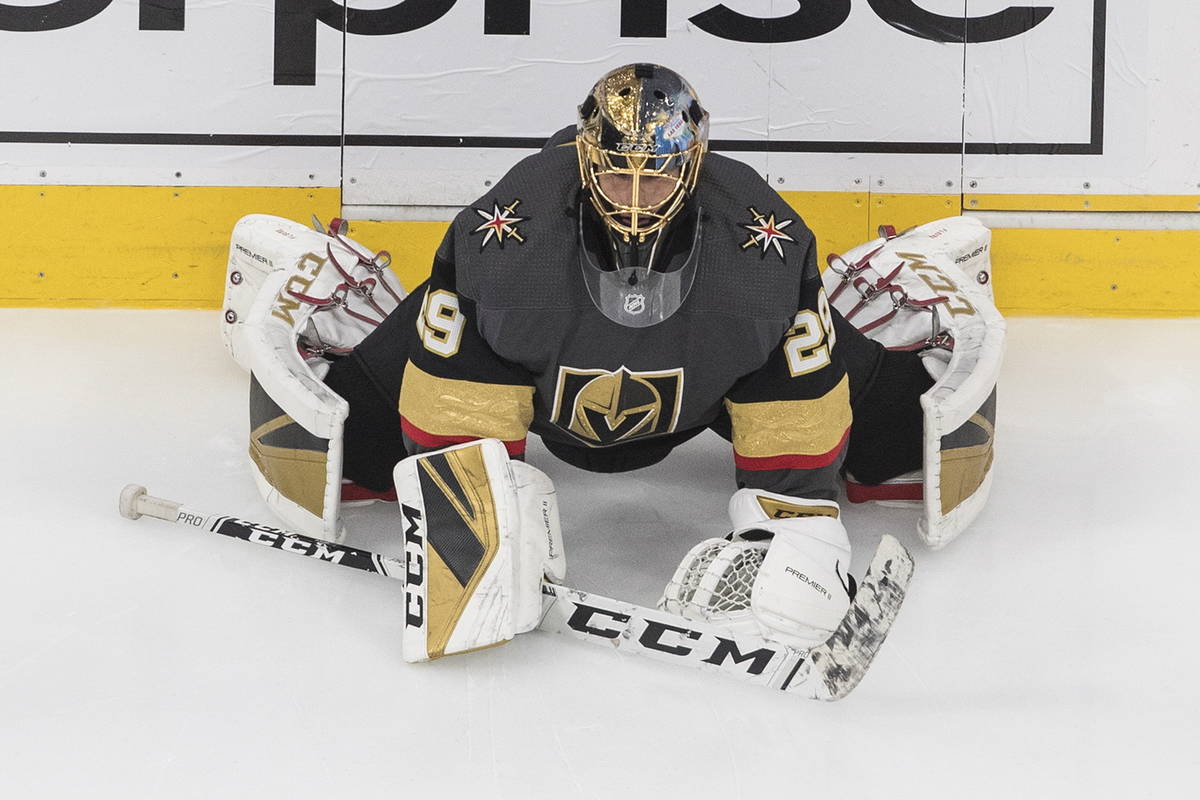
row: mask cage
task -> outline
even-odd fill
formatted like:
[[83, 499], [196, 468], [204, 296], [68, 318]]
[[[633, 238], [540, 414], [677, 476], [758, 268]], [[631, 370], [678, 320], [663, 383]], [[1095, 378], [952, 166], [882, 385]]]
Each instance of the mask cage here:
[[[627, 241], [634, 237], [639, 241], [660, 230], [680, 211], [696, 186], [704, 146], [696, 142], [680, 152], [663, 154], [626, 152], [602, 148], [592, 135], [585, 132], [576, 140], [582, 181], [588, 191], [592, 204], [609, 228], [622, 236]], [[631, 180], [631, 195], [629, 203], [620, 202], [603, 191], [599, 178], [604, 175], [628, 176]], [[642, 181], [647, 178], [672, 182], [672, 186], [663, 200], [653, 203], [641, 203]]]

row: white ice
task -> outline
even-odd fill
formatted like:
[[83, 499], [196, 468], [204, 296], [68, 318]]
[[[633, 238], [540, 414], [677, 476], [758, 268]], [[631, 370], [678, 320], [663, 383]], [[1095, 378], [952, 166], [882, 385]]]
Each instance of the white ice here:
[[[1195, 561], [1200, 557], [1197, 468], [1200, 463], [1200, 321], [1010, 319], [1010, 343], [999, 394], [997, 476], [990, 504], [973, 528], [941, 552], [923, 548], [910, 511], [852, 506], [846, 511], [860, 576], [881, 532], [895, 532], [916, 556], [916, 574], [897, 624], [864, 682], [840, 704], [817, 703], [540, 632], [499, 648], [421, 666], [401, 661], [399, 583], [152, 520], [130, 521], [117, 516], [117, 493], [130, 481], [195, 508], [269, 522], [247, 469], [246, 377], [221, 349], [215, 312], [1, 310], [3, 458], [0, 462], [0, 798], [615, 798], [1169, 798], [1193, 796], [1200, 743]], [[571, 585], [651, 605], [683, 552], [700, 537], [722, 534], [732, 479], [728, 444], [703, 436], [652, 469], [619, 476], [589, 475], [556, 462], [535, 444], [530, 459], [556, 479], [562, 504]], [[377, 506], [349, 513], [352, 544], [397, 553], [394, 511]]]

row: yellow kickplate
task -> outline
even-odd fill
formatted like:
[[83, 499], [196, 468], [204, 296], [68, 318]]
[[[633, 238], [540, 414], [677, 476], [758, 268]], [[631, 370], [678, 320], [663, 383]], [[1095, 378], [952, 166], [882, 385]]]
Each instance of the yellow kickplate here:
[[964, 196], [965, 209], [969, 211], [1080, 211], [1103, 212], [1193, 212], [1200, 211], [1200, 195], [1151, 195], [1057, 194], [1035, 195], [1011, 194], [972, 194]]
[[[247, 213], [270, 213], [306, 223], [314, 212], [324, 221], [341, 213], [339, 188], [47, 186], [0, 186], [0, 206], [6, 219], [18, 221], [0, 258], [0, 306], [218, 308], [221, 301], [230, 233], [236, 220]], [[1136, 316], [1200, 316], [1200, 230], [1125, 230], [994, 229], [992, 257], [998, 307], [1007, 315]], [[1200, 211], [1200, 196], [921, 194], [862, 192], [785, 192], [784, 198], [817, 235], [819, 265], [830, 252], [841, 253], [873, 237], [881, 223], [902, 229], [967, 210], [1052, 211]], [[370, 248], [391, 251], [394, 271], [410, 291], [427, 277], [448, 222], [388, 222], [361, 220], [350, 222], [350, 235]]]
[[388, 250], [393, 258], [391, 267], [406, 290], [410, 292], [430, 275], [434, 256], [449, 226], [449, 222], [351, 220], [348, 236], [375, 251]]
[[1143, 317], [1200, 316], [1200, 231], [997, 229], [993, 231], [992, 252], [996, 299], [1001, 312], [1012, 315]]
[[0, 293], [0, 306], [190, 308], [218, 308], [222, 298], [230, 235], [236, 220], [249, 213], [269, 213], [306, 222], [314, 212], [324, 221], [340, 212], [340, 189], [334, 188], [67, 186], [0, 186], [0, 207], [11, 224], [2, 256], [4, 281]]

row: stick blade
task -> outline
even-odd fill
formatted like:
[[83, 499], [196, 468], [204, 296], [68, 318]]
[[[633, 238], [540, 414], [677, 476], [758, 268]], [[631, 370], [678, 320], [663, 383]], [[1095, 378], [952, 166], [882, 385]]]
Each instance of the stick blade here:
[[887, 636], [904, 600], [913, 569], [913, 557], [896, 538], [885, 534], [880, 541], [868, 570], [845, 617], [829, 639], [809, 652], [811, 675], [805, 683], [813, 690], [815, 699], [838, 700], [850, 693], [863, 678]]

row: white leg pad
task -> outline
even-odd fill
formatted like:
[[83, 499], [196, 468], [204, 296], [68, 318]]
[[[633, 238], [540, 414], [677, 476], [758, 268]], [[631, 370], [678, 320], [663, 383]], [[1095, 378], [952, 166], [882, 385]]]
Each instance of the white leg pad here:
[[[310, 536], [340, 541], [345, 537], [338, 520], [341, 487], [343, 426], [349, 411], [347, 402], [323, 384], [312, 367], [324, 364], [318, 360], [306, 361], [297, 349], [295, 328], [273, 315], [274, 295], [288, 280], [288, 271], [278, 271], [264, 278], [261, 293], [251, 307], [235, 341], [243, 364], [251, 373], [250, 399], [250, 452], [253, 474], [264, 500], [286, 524]], [[309, 306], [299, 313], [312, 313]]]
[[918, 524], [920, 536], [934, 549], [949, 543], [976, 518], [985, 503], [991, 487], [996, 384], [1002, 362], [1006, 332], [1004, 320], [994, 306], [991, 288], [990, 231], [973, 218], [954, 217], [921, 225], [891, 239], [881, 237], [856, 248], [833, 261], [822, 277], [832, 302], [852, 324], [889, 348], [907, 347], [927, 341], [953, 341], [952, 349], [933, 347], [922, 357], [937, 383], [920, 398], [924, 416], [924, 513]]
[[222, 326], [223, 340], [237, 363], [251, 373], [250, 402], [250, 453], [255, 481], [265, 501], [287, 525], [309, 535], [341, 542], [344, 532], [338, 521], [341, 491], [343, 427], [349, 411], [347, 403], [321, 382], [328, 364], [320, 355], [332, 351], [347, 353], [396, 307], [405, 292], [387, 267], [391, 256], [373, 253], [335, 231], [322, 232], [287, 219], [256, 213], [237, 222], [231, 237]]

